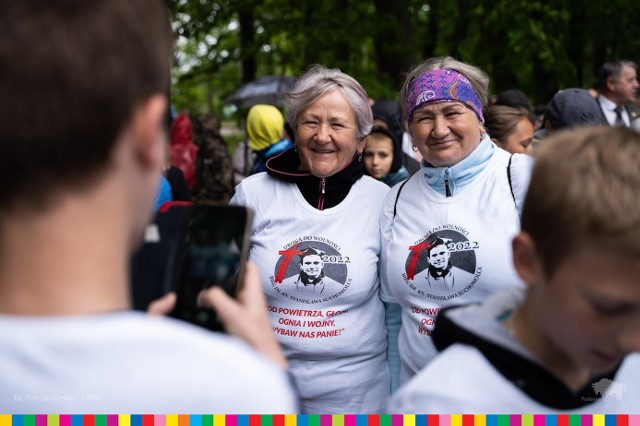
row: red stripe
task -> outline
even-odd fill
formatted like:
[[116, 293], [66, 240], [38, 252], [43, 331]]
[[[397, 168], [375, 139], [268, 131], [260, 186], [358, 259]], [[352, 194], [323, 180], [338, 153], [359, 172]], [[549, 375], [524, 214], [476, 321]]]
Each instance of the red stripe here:
[[439, 426], [439, 417], [438, 415], [430, 414], [428, 415], [427, 416], [427, 426]]
[[285, 423], [284, 416], [285, 415], [279, 414], [272, 416], [272, 425], [275, 426], [284, 426]]
[[95, 424], [95, 417], [96, 416], [88, 414], [90, 415], [83, 415], [83, 426], [94, 426]]
[[557, 426], [569, 426], [569, 416], [565, 414], [558, 414], [557, 419]]
[[142, 426], [154, 426], [154, 415], [146, 414], [144, 415], [142, 415]]

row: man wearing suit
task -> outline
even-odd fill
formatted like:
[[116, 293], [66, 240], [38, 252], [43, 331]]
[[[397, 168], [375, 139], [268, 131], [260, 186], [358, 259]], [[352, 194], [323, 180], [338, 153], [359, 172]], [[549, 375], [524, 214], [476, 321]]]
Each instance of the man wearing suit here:
[[633, 61], [620, 60], [613, 62], [608, 62], [603, 65], [598, 72], [597, 76], [596, 87], [599, 93], [597, 100], [603, 115], [604, 121], [611, 126], [631, 127], [640, 131], [640, 112], [634, 104], [639, 86], [637, 78], [637, 66]]

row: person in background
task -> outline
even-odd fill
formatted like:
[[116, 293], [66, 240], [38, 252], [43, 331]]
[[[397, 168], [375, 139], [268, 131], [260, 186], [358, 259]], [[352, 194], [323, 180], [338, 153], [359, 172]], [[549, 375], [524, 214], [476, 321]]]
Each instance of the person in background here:
[[535, 133], [536, 140], [541, 140], [557, 131], [580, 127], [591, 126], [597, 126], [605, 124], [603, 117], [597, 102], [587, 90], [578, 88], [568, 88], [559, 91], [554, 95], [545, 110], [543, 121], [543, 128]]
[[617, 60], [619, 61], [608, 62], [602, 65], [597, 74], [595, 87], [598, 92], [597, 100], [605, 124], [612, 126], [630, 127], [636, 130], [640, 130], [640, 114], [634, 103], [637, 97], [640, 86], [637, 77], [637, 66], [635, 62], [624, 60]]
[[[366, 91], [355, 79], [339, 70], [314, 65], [298, 79], [295, 85], [285, 96], [288, 118], [295, 133], [296, 146], [266, 161], [267, 172], [250, 175], [238, 185], [231, 203], [251, 208], [254, 212], [249, 258], [259, 266], [273, 327], [286, 355], [299, 388], [303, 413], [375, 413], [381, 411], [389, 396], [389, 376], [386, 357], [386, 335], [383, 304], [379, 296], [378, 264], [380, 252], [379, 218], [382, 201], [389, 189], [387, 185], [363, 174], [362, 158], [366, 137], [371, 131], [373, 119]], [[300, 294], [285, 284], [300, 273], [298, 258], [309, 248], [320, 251], [324, 274], [339, 284], [324, 288], [321, 294]]]
[[283, 115], [275, 106], [258, 104], [250, 108], [247, 117], [247, 131], [249, 146], [253, 154], [253, 163], [249, 174], [253, 174], [265, 171], [267, 160], [294, 146], [293, 142], [289, 139], [283, 137], [285, 121]]
[[518, 89], [510, 89], [502, 92], [496, 97], [494, 104], [495, 105], [507, 106], [515, 108], [524, 108], [531, 111], [531, 107], [529, 99], [527, 95], [522, 91]]
[[366, 174], [371, 176], [378, 180], [382, 181], [390, 187], [408, 178], [409, 174], [402, 164], [402, 153], [400, 145], [393, 134], [383, 128], [378, 127], [374, 127], [371, 132], [367, 137], [365, 148], [363, 155], [363, 162]]
[[221, 126], [220, 119], [212, 113], [202, 113], [192, 118], [192, 127], [194, 139], [194, 143], [198, 148], [196, 159], [196, 174], [195, 181], [192, 191], [194, 201], [199, 204], [227, 204], [233, 193], [233, 167], [229, 156], [227, 144], [220, 132]]
[[[392, 187], [383, 204], [381, 222], [381, 296], [384, 301], [399, 303], [402, 308], [402, 323], [399, 340], [401, 364], [400, 379], [401, 385], [413, 376], [437, 354], [430, 337], [437, 312], [442, 308], [455, 304], [480, 301], [501, 288], [522, 285], [510, 261], [511, 253], [510, 241], [519, 229], [519, 214], [530, 174], [532, 159], [529, 155], [511, 154], [496, 147], [485, 131], [482, 111], [487, 99], [489, 77], [479, 68], [449, 57], [435, 57], [424, 61], [409, 72], [400, 93], [404, 117], [413, 142], [424, 158], [421, 170], [404, 183]], [[445, 240], [451, 266], [465, 271], [468, 279], [456, 280], [454, 288], [429, 286], [426, 275], [420, 273], [429, 267], [429, 252], [434, 242]]]
[[[246, 340], [211, 332], [179, 320], [130, 311], [129, 260], [151, 218], [154, 198], [163, 169], [166, 137], [163, 118], [167, 107], [166, 89], [169, 85], [173, 38], [165, 3], [158, 0], [55, 0], [45, 1], [24, 0], [17, 2], [0, 2], [0, 23], [5, 39], [0, 42], [0, 60], [3, 77], [0, 81], [0, 176], [11, 185], [0, 186], [0, 355], [0, 413], [58, 414], [63, 413], [288, 413], [297, 411], [297, 398], [285, 371], [287, 363], [269, 325], [256, 268], [250, 264], [243, 292], [235, 302], [217, 288], [200, 294], [203, 305], [215, 309], [230, 331]], [[171, 293], [149, 308], [156, 313], [169, 313], [176, 300]]]
[[601, 127], [566, 131], [552, 136], [534, 152], [536, 163], [523, 210], [521, 230], [513, 240], [513, 263], [527, 289], [515, 287], [495, 294], [480, 304], [453, 307], [439, 313], [432, 337], [441, 353], [391, 399], [386, 411], [396, 413], [624, 413], [637, 412], [640, 389], [635, 385], [640, 379], [640, 294], [640, 180], [637, 161], [640, 156], [640, 134], [627, 129]]
[[377, 101], [371, 106], [374, 119], [374, 128], [382, 128], [387, 130], [394, 135], [394, 139], [400, 146], [402, 164], [411, 175], [420, 169], [419, 161], [421, 160], [418, 153], [411, 149], [411, 144], [410, 139], [403, 126], [402, 121], [402, 112], [400, 107], [396, 101], [389, 99], [382, 99]]
[[179, 168], [182, 172], [189, 188], [192, 188], [195, 181], [196, 173], [196, 160], [198, 148], [193, 142], [192, 122], [188, 114], [183, 112], [177, 115], [171, 124], [170, 131], [169, 156], [170, 164], [175, 167]]
[[495, 99], [495, 100], [491, 105], [507, 106], [509, 107], [523, 109], [527, 111], [529, 119], [533, 124], [535, 131], [543, 124], [541, 120], [534, 110], [527, 95], [521, 89], [510, 89], [500, 93]]
[[492, 141], [501, 148], [511, 153], [530, 153], [532, 148], [532, 142], [534, 134], [534, 123], [530, 118], [530, 111], [522, 107], [511, 107], [499, 105], [491, 105], [484, 109], [483, 114], [485, 122], [485, 128]]

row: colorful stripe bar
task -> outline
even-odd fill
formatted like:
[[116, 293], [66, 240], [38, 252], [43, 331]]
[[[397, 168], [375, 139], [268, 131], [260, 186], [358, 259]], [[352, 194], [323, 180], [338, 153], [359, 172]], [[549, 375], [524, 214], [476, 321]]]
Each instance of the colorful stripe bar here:
[[0, 426], [640, 426], [640, 415], [606, 415], [600, 414], [578, 415], [546, 415], [454, 414], [450, 415], [414, 414], [383, 414], [375, 415], [353, 414], [287, 414], [265, 415], [258, 414], [244, 415], [224, 415], [220, 414], [188, 415], [171, 414], [167, 415], [142, 414], [66, 415], [44, 414], [40, 415], [20, 415], [0, 414]]

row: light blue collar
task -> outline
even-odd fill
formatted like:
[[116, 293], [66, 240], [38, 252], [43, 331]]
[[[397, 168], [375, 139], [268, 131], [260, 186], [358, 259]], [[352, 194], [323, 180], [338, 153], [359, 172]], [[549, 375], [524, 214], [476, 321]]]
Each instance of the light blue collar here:
[[[421, 169], [424, 174], [426, 182], [429, 186], [442, 195], [449, 196], [455, 195], [458, 191], [471, 182], [484, 169], [494, 153], [496, 148], [486, 132], [478, 146], [468, 156], [453, 166], [447, 167], [433, 167], [429, 166], [423, 161], [421, 164]], [[449, 194], [447, 194], [447, 186], [446, 181], [448, 181]]]

